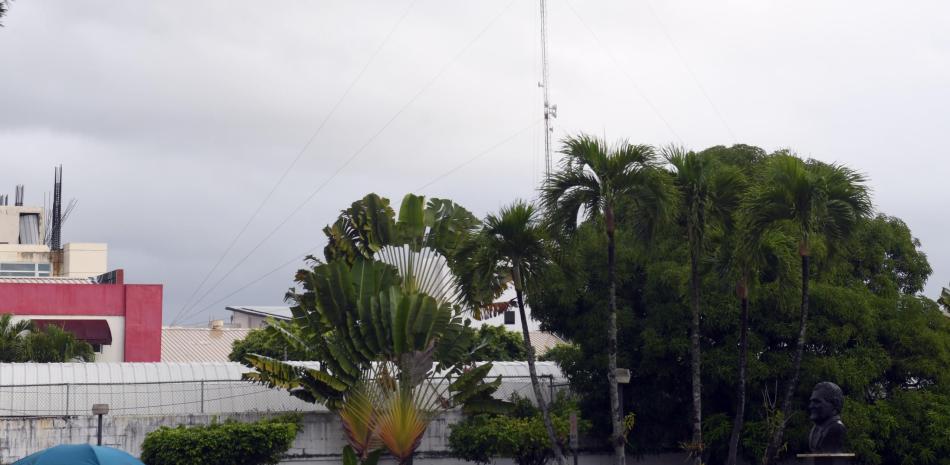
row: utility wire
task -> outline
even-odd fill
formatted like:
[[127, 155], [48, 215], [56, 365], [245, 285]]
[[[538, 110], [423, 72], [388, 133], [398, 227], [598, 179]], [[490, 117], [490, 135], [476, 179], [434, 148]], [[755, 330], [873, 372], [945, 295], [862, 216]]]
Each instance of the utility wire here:
[[191, 294], [176, 315], [175, 321], [188, 308], [192, 300], [198, 293], [234, 247], [270, 199], [330, 120], [353, 89], [362, 79], [367, 70], [388, 43], [396, 31], [405, 19], [417, 0], [411, 0], [403, 13], [390, 29], [387, 34], [366, 62], [361, 69], [329, 111], [293, 160], [254, 211], [240, 230], [234, 237], [228, 246]]
[[574, 15], [587, 30], [601, 48], [631, 84], [642, 100], [646, 103], [665, 126], [668, 131], [673, 135], [674, 139], [679, 140], [682, 145], [682, 139], [663, 115], [655, 104], [648, 97], [636, 81], [619, 62], [612, 52], [604, 44], [596, 33], [584, 20], [579, 14], [569, 0], [565, 0], [565, 2]]
[[438, 176], [426, 184], [414, 190], [421, 191], [470, 164], [485, 155], [504, 145], [537, 126], [544, 118], [539, 118], [530, 124], [517, 131], [517, 132], [479, 152], [467, 160]]
[[[514, 3], [516, 0], [511, 0], [497, 15], [493, 17], [485, 27], [453, 57], [443, 65], [436, 75], [431, 79], [408, 101], [377, 131], [363, 144], [354, 152], [326, 179], [299, 204], [293, 209], [289, 215], [274, 228], [259, 242], [205, 293], [199, 298], [192, 310], [213, 291], [271, 237], [286, 225], [288, 221], [305, 206], [327, 185], [374, 141], [400, 116], [431, 87], [450, 67], [456, 61], [490, 29]], [[195, 312], [186, 312], [193, 315]]]
[[664, 24], [656, 13], [650, 1], [646, 0], [645, 2], [653, 18], [659, 26], [661, 31], [687, 71], [691, 78], [722, 124], [731, 137], [734, 143], [738, 142], [736, 135], [717, 106], [713, 101], [680, 50], [672, 38]]
[[[215, 301], [200, 309], [200, 311], [195, 314], [191, 315], [193, 317], [202, 312], [209, 309], [238, 293], [259, 282], [263, 279], [279, 271], [296, 262], [300, 261], [307, 256], [312, 254], [320, 247], [314, 247], [301, 254], [295, 255], [293, 258], [279, 265], [273, 269], [257, 277]], [[188, 324], [191, 320], [187, 321], [183, 321], [182, 324]]]
[[[537, 126], [543, 119], [539, 118], [515, 133], [501, 140], [494, 144], [453, 168], [438, 176], [431, 181], [421, 187], [417, 188], [416, 191], [420, 191], [434, 184], [483, 156], [508, 143], [521, 135]], [[291, 259], [279, 265], [275, 268], [234, 290], [223, 297], [202, 308], [198, 313], [202, 312], [209, 309], [236, 294], [246, 289], [264, 278], [285, 268], [291, 264], [300, 260], [308, 255], [312, 255], [316, 251], [318, 247], [314, 247], [303, 253], [295, 256]], [[195, 320], [189, 320], [182, 323], [185, 324]]]

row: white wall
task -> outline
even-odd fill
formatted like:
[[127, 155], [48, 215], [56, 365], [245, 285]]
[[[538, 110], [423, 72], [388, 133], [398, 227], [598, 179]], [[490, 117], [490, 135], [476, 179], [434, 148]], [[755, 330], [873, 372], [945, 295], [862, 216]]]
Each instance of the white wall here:
[[107, 245], [102, 243], [67, 243], [64, 247], [63, 275], [72, 278], [84, 278], [98, 276], [108, 271], [107, 260]]
[[96, 354], [96, 362], [124, 362], [124, 331], [125, 325], [124, 321], [125, 317], [116, 316], [74, 315], [32, 315], [20, 316], [14, 315], [12, 320], [37, 319], [103, 319], [107, 321], [112, 335], [112, 345], [103, 345], [103, 352]]

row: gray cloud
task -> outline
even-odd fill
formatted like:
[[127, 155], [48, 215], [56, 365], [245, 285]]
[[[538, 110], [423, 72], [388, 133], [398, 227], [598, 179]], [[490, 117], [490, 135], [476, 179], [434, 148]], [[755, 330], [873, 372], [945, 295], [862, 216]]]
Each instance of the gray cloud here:
[[[53, 164], [65, 164], [65, 194], [81, 201], [65, 232], [66, 240], [109, 242], [111, 266], [124, 268], [132, 281], [164, 283], [166, 322], [175, 315], [408, 6], [409, 2], [132, 2], [14, 2], [0, 32], [0, 132], [0, 191], [27, 184], [27, 201], [38, 202], [51, 185]], [[771, 150], [790, 146], [803, 155], [850, 164], [871, 176], [878, 210], [903, 218], [921, 240], [935, 271], [926, 291], [933, 297], [950, 279], [950, 246], [941, 234], [948, 229], [943, 185], [950, 176], [942, 137], [950, 111], [950, 31], [941, 23], [950, 11], [942, 2], [864, 2], [859, 9], [845, 2], [585, 2], [550, 1], [551, 96], [559, 107], [556, 136], [585, 131], [660, 145], [674, 142], [697, 148], [740, 141]], [[198, 306], [193, 321], [222, 315], [225, 304], [276, 304], [291, 284], [292, 264], [264, 278], [260, 276], [307, 250], [322, 247], [320, 229], [340, 209], [371, 190], [394, 198], [428, 183], [503, 140], [512, 139], [428, 187], [426, 194], [453, 198], [481, 215], [517, 197], [532, 197], [542, 168], [537, 3], [500, 0], [478, 2], [418, 0], [364, 75], [210, 281], [214, 283], [335, 172], [398, 111], [399, 116]], [[464, 47], [500, 13], [498, 19], [469, 48]]]

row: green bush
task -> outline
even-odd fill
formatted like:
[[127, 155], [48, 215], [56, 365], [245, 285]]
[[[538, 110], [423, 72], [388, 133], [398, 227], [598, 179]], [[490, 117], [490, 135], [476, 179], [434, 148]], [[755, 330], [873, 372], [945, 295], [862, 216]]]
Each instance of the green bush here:
[[[468, 417], [452, 427], [449, 439], [449, 444], [452, 455], [457, 458], [478, 463], [490, 463], [494, 457], [511, 457], [520, 465], [544, 465], [553, 455], [542, 418], [537, 409], [528, 400], [517, 398], [511, 400], [514, 405], [509, 415], [499, 415], [481, 414]], [[551, 405], [552, 420], [561, 445], [568, 444], [570, 411], [576, 411], [576, 406], [565, 398], [561, 398]], [[590, 422], [580, 421], [579, 428], [583, 431], [588, 428]]]
[[175, 428], [163, 427], [148, 434], [143, 442], [141, 460], [148, 465], [254, 465], [278, 463], [282, 455], [291, 445], [299, 429], [299, 417], [286, 416], [250, 423], [242, 423], [231, 421], [203, 426], [191, 427], [179, 426]]

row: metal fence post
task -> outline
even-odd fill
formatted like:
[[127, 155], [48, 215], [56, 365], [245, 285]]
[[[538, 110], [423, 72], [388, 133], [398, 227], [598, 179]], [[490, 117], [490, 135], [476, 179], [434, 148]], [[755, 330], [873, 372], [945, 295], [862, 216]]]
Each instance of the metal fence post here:
[[553, 375], [548, 375], [549, 387], [549, 402], [553, 403], [555, 399], [554, 394]]
[[204, 389], [205, 383], [202, 379], [202, 381], [200, 381], [200, 413], [204, 413], [205, 410], [204, 405], [205, 390]]
[[69, 416], [70, 396], [70, 386], [71, 385], [67, 384], [65, 385], [66, 389], [66, 393], [65, 391], [66, 397], [65, 405], [66, 407], [65, 412], [65, 416]]

